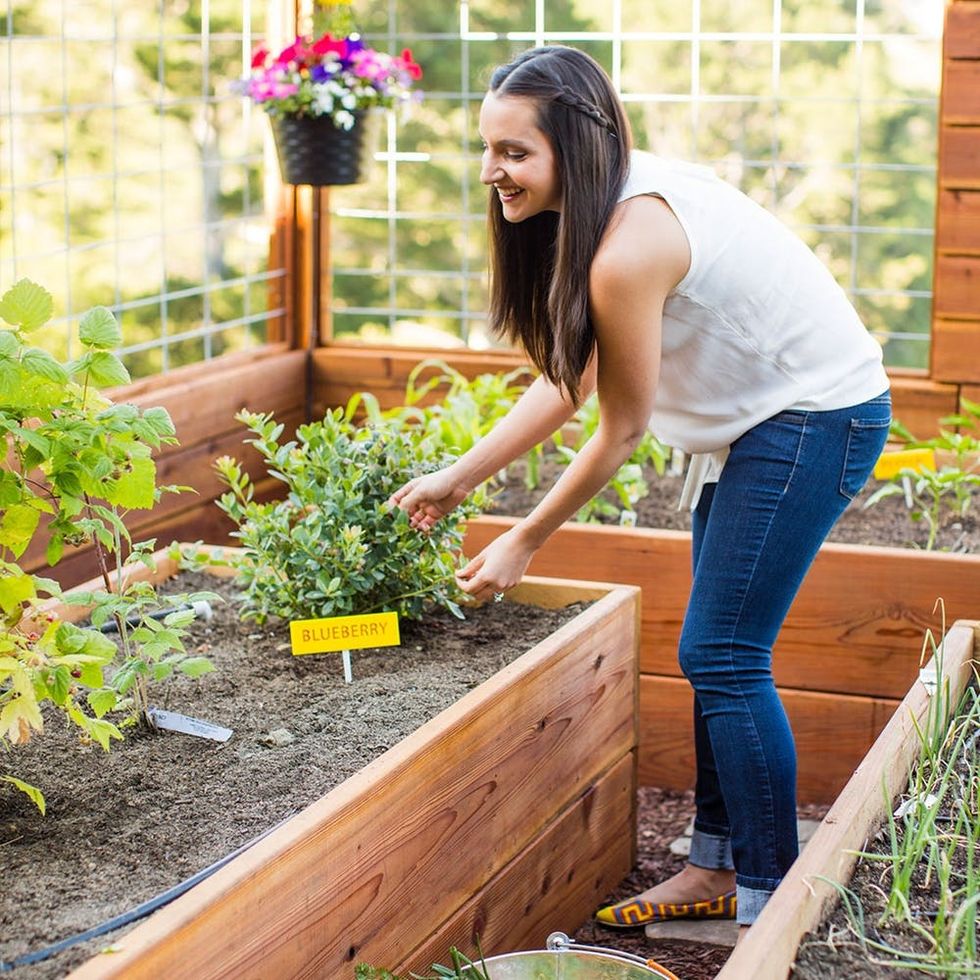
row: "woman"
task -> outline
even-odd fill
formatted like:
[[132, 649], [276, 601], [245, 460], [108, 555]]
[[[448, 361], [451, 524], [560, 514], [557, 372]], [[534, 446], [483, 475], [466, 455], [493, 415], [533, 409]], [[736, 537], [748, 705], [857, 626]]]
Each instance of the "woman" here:
[[451, 467], [409, 482], [391, 498], [425, 532], [482, 481], [558, 429], [593, 390], [597, 390], [602, 418], [595, 434], [536, 508], [459, 571], [461, 587], [475, 598], [496, 600], [520, 581], [535, 550], [605, 484], [630, 454], [648, 425], [663, 441], [693, 455], [683, 497], [693, 512], [693, 585], [679, 646], [680, 666], [695, 690], [696, 814], [689, 862], [679, 874], [634, 898], [597, 912], [601, 925], [630, 928], [668, 917], [736, 914], [740, 925], [751, 925], [797, 855], [795, 747], [771, 674], [771, 649], [793, 598], [829, 529], [867, 478], [886, 440], [891, 403], [879, 346], [868, 334], [837, 283], [809, 250], [776, 219], [705, 169], [632, 151], [629, 124], [611, 82], [595, 61], [576, 49], [555, 46], [529, 50], [495, 72], [481, 109], [482, 181], [490, 187], [491, 325], [497, 334], [523, 347], [541, 374], [503, 422]]

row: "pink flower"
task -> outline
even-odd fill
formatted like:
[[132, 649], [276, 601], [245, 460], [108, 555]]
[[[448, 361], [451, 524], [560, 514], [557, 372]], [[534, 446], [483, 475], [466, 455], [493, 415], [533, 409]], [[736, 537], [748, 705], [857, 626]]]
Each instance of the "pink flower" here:
[[313, 54], [321, 56], [331, 53], [335, 53], [342, 58], [347, 54], [348, 42], [344, 39], [334, 39], [328, 32], [315, 42], [310, 49]]
[[278, 98], [284, 98], [296, 94], [298, 90], [298, 85], [274, 80], [255, 80], [250, 87], [250, 95], [257, 102], [262, 102]]
[[409, 76], [414, 80], [419, 80], [422, 76], [422, 71], [421, 66], [414, 61], [411, 49], [405, 48], [397, 60], [398, 67], [408, 72]]
[[258, 46], [252, 54], [251, 67], [254, 69], [264, 66], [271, 52], [263, 45]]

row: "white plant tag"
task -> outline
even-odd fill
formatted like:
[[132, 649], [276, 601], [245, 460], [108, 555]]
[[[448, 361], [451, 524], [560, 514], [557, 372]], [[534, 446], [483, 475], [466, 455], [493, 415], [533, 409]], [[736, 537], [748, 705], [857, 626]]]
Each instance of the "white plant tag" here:
[[929, 695], [935, 695], [938, 681], [937, 676], [937, 663], [934, 657], [925, 667], [920, 669], [919, 674], [919, 679]]
[[150, 707], [148, 713], [150, 718], [158, 728], [221, 742], [227, 741], [234, 732], [230, 729], [178, 713]]

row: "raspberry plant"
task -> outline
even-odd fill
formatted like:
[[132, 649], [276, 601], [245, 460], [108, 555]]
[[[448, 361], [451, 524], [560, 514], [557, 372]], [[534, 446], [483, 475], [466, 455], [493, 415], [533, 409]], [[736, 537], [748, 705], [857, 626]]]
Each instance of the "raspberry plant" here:
[[[166, 410], [111, 403], [97, 388], [129, 382], [128, 371], [112, 350], [122, 342], [113, 313], [99, 306], [82, 315], [79, 325], [80, 356], [64, 364], [32, 342], [32, 336], [51, 319], [53, 303], [49, 292], [27, 279], [19, 281], [0, 298], [0, 411], [0, 429], [6, 437], [7, 458], [0, 472], [0, 749], [21, 746], [45, 728], [42, 707], [47, 704], [79, 729], [81, 737], [109, 749], [111, 740], [123, 737], [119, 726], [105, 717], [111, 711], [127, 711], [123, 725], [146, 717], [146, 684], [179, 668], [191, 676], [211, 668], [203, 658], [187, 658], [179, 639], [187, 614], [176, 612], [161, 623], [144, 621], [149, 609], [181, 605], [187, 597], [157, 598], [147, 583], [126, 584], [125, 567], [135, 563], [150, 564], [151, 542], [134, 547], [123, 519], [130, 509], [151, 508], [168, 487], [157, 488], [153, 450], [176, 441], [172, 423]], [[62, 596], [57, 582], [28, 573], [18, 563], [41, 528], [46, 520], [46, 560], [53, 567], [61, 558], [65, 547], [93, 543], [106, 591], [76, 597], [70, 601], [94, 605], [93, 625], [115, 616], [123, 646], [122, 661], [109, 680], [105, 670], [117, 657], [117, 645], [96, 628], [81, 628], [40, 610], [43, 599]], [[42, 791], [7, 771], [0, 779], [23, 791], [44, 811]]]

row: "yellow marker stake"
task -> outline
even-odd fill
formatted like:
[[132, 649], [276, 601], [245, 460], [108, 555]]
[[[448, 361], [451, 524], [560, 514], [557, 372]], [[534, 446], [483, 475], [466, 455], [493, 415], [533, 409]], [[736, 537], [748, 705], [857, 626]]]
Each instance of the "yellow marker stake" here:
[[290, 634], [293, 656], [329, 652], [342, 652], [346, 683], [352, 683], [350, 649], [356, 649], [400, 645], [398, 615], [393, 612], [295, 621], [290, 622]]
[[926, 448], [895, 451], [882, 453], [877, 462], [874, 469], [874, 478], [881, 480], [889, 479], [897, 474], [903, 469], [911, 469], [917, 472], [936, 469], [934, 450]]
[[[890, 479], [904, 469], [910, 469], [916, 472], [921, 472], [926, 469], [936, 471], [935, 458], [933, 449], [921, 448], [887, 452], [882, 454], [876, 464], [874, 471], [874, 478], [881, 480]], [[911, 482], [907, 474], [902, 477], [902, 484], [906, 506], [911, 509], [913, 505]]]

